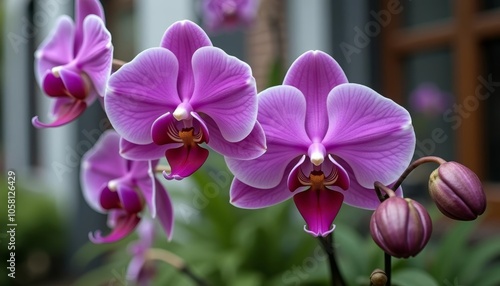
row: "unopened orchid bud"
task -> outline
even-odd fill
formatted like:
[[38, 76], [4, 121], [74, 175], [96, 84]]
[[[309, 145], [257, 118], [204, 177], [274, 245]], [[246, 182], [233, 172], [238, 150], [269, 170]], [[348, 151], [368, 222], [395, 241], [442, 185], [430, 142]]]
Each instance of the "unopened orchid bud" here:
[[417, 202], [407, 198], [391, 197], [379, 205], [372, 215], [370, 223], [370, 230], [372, 237], [378, 246], [382, 248], [386, 253], [398, 258], [406, 258], [417, 255], [426, 245], [431, 235], [432, 229], [432, 223], [429, 215], [425, 208]]
[[456, 162], [447, 162], [442, 164], [430, 175], [429, 186], [429, 192], [440, 211], [447, 216], [453, 219], [466, 221], [475, 219], [480, 215], [484, 213], [486, 206], [486, 199], [481, 182], [476, 174], [463, 165]]

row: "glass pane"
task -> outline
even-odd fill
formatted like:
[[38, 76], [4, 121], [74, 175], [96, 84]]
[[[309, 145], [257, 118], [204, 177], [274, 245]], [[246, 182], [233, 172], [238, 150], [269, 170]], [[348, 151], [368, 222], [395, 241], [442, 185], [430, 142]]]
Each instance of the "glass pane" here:
[[[452, 56], [449, 49], [448, 49], [415, 54], [406, 58], [404, 66], [405, 70], [405, 105], [410, 112], [417, 137], [417, 141], [414, 159], [432, 155], [442, 157], [446, 160], [452, 160], [455, 152], [455, 135], [452, 129], [452, 124], [449, 119], [452, 104], [456, 100], [452, 92], [452, 78], [453, 74], [452, 63]], [[417, 196], [428, 182], [428, 175], [435, 169], [435, 165], [427, 164], [417, 169], [413, 176], [415, 180], [411, 186], [405, 188], [405, 192], [415, 190]]]
[[410, 1], [401, 1], [403, 8], [403, 22], [404, 26], [410, 27], [437, 22], [448, 19], [452, 17], [452, 0], [446, 0], [440, 1], [428, 0]]
[[500, 182], [500, 134], [499, 130], [500, 118], [500, 90], [499, 86], [500, 82], [500, 57], [497, 56], [500, 54], [500, 39], [495, 39], [484, 43], [484, 58], [486, 71], [486, 75], [482, 76], [483, 80], [482, 81], [480, 76], [479, 81], [483, 83], [483, 88], [481, 91], [485, 96], [486, 104], [484, 104], [485, 110], [486, 159], [487, 169], [487, 180], [491, 181]]

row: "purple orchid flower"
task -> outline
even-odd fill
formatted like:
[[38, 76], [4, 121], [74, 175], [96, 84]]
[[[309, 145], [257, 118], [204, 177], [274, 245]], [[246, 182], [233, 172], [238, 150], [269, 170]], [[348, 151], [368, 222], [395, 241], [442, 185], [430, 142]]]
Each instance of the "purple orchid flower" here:
[[247, 64], [212, 46], [208, 37], [202, 29], [190, 21], [180, 21], [168, 28], [162, 40], [160, 48], [152, 48], [144, 51], [111, 76], [105, 100], [106, 111], [113, 126], [124, 139], [121, 148], [122, 156], [135, 160], [153, 160], [165, 156], [170, 164], [171, 172], [163, 175], [168, 179], [181, 179], [190, 175], [202, 166], [208, 156], [208, 151], [198, 145], [204, 143], [225, 156], [241, 159], [254, 159], [265, 152], [265, 137], [261, 126], [256, 122], [257, 112], [257, 102], [255, 81]]
[[395, 181], [408, 165], [414, 151], [415, 137], [409, 114], [405, 109], [367, 87], [348, 83], [345, 74], [334, 59], [321, 51], [310, 51], [299, 57], [292, 65], [286, 75], [284, 85], [270, 88], [260, 93], [258, 119], [264, 129], [267, 139], [267, 152], [257, 159], [245, 161], [226, 158], [229, 168], [236, 175], [231, 187], [231, 203], [242, 208], [261, 208], [276, 204], [293, 196], [295, 204], [307, 224], [305, 230], [315, 236], [326, 236], [334, 230], [332, 223], [343, 202], [357, 207], [374, 209], [380, 203], [373, 189], [375, 180], [387, 185]]
[[107, 81], [111, 72], [113, 53], [113, 47], [111, 43], [111, 36], [105, 27], [103, 8], [98, 0], [75, 0], [75, 23], [67, 16], [61, 16], [52, 32], [39, 47], [35, 54], [35, 69], [37, 81], [44, 92], [50, 97], [54, 98], [51, 114], [55, 119], [52, 123], [41, 123], [36, 115], [32, 120], [32, 124], [38, 128], [61, 126], [74, 120], [80, 115], [100, 96], [104, 96]]
[[107, 236], [103, 238], [99, 231], [89, 235], [91, 241], [95, 243], [109, 243], [122, 239], [133, 231], [141, 219], [140, 215], [146, 203], [153, 218], [157, 216], [167, 235], [168, 239], [171, 239], [173, 228], [173, 211], [171, 201], [166, 191], [153, 174], [153, 168], [158, 162], [144, 161], [132, 161], [122, 158], [119, 153], [119, 147], [120, 137], [115, 131], [109, 130], [102, 135], [91, 150], [83, 156], [82, 161], [81, 181], [84, 197], [89, 205], [95, 210], [102, 213], [108, 213], [108, 226], [114, 230]]
[[202, 0], [202, 13], [204, 24], [208, 29], [213, 31], [224, 30], [230, 30], [240, 26], [248, 26], [253, 23], [257, 16], [259, 1], [257, 0]]
[[155, 233], [155, 229], [154, 222], [146, 218], [145, 217], [136, 229], [140, 239], [131, 244], [128, 250], [133, 256], [128, 266], [126, 276], [128, 281], [134, 282], [138, 285], [144, 286], [149, 285], [149, 283], [156, 273], [156, 270], [153, 263], [149, 262], [147, 259], [147, 252], [153, 245]]
[[410, 95], [410, 105], [414, 111], [425, 114], [431, 116], [436, 116], [441, 114], [446, 111], [446, 109], [450, 107], [451, 100], [451, 96], [447, 93], [439, 89], [439, 87], [432, 83], [421, 83]]

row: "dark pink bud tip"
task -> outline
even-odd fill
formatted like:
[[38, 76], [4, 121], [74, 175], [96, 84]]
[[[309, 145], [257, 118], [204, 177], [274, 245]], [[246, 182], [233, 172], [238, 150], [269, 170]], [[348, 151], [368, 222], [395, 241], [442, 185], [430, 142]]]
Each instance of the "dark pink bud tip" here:
[[439, 168], [432, 172], [429, 182], [429, 192], [440, 211], [447, 216], [453, 219], [466, 221], [476, 219], [479, 215], [483, 214], [486, 208], [486, 197], [483, 190], [481, 182], [475, 173], [463, 165], [456, 162], [447, 162], [440, 165]]
[[407, 258], [411, 256], [416, 256], [425, 246], [429, 240], [432, 232], [432, 223], [429, 215], [425, 208], [417, 202], [407, 198], [391, 197], [380, 204], [371, 217], [370, 226], [370, 231], [373, 239], [377, 245], [390, 255], [399, 258]]

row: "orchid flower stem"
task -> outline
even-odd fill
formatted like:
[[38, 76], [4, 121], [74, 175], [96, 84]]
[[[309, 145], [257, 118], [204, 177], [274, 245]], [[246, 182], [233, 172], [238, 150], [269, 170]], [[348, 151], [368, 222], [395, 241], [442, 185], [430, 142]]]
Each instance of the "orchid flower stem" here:
[[427, 156], [418, 159], [411, 163], [405, 171], [399, 178], [396, 182], [392, 187], [393, 190], [396, 190], [402, 183], [411, 172], [419, 166], [425, 163], [433, 162], [438, 164], [441, 165], [441, 164], [446, 162], [445, 160], [439, 157], [435, 156]]
[[387, 277], [387, 281], [386, 285], [390, 286], [391, 284], [391, 273], [392, 265], [391, 261], [392, 257], [391, 255], [385, 252], [384, 253], [384, 266], [385, 270], [384, 270]]
[[[427, 156], [418, 159], [411, 163], [391, 188], [388, 187], [378, 181], [374, 183], [374, 187], [378, 197], [381, 202], [385, 201], [387, 198], [395, 196], [395, 190], [397, 190], [410, 173], [419, 166], [423, 164], [433, 162], [439, 164], [439, 165], [446, 162], [445, 160], [439, 157], [433, 156]], [[391, 285], [391, 255], [385, 252], [384, 257], [385, 271], [387, 278], [387, 285]], [[385, 193], [383, 195], [382, 191]]]
[[157, 173], [161, 173], [165, 171], [168, 173], [172, 172], [171, 171], [171, 170], [170, 166], [160, 165], [159, 165], [155, 168], [155, 172]]
[[328, 256], [330, 268], [330, 272], [332, 277], [332, 286], [344, 286], [346, 285], [344, 280], [342, 276], [336, 260], [334, 251], [333, 242], [333, 237], [332, 232], [325, 237], [319, 237], [320, 242], [323, 249], [326, 253]]
[[153, 248], [147, 251], [146, 256], [148, 260], [157, 260], [162, 261], [174, 267], [180, 272], [188, 277], [199, 286], [208, 286], [209, 284], [201, 278], [193, 273], [183, 259], [176, 255], [170, 252], [163, 249]]
[[112, 62], [112, 72], [115, 72], [121, 68], [126, 62], [118, 59], [113, 59]]

